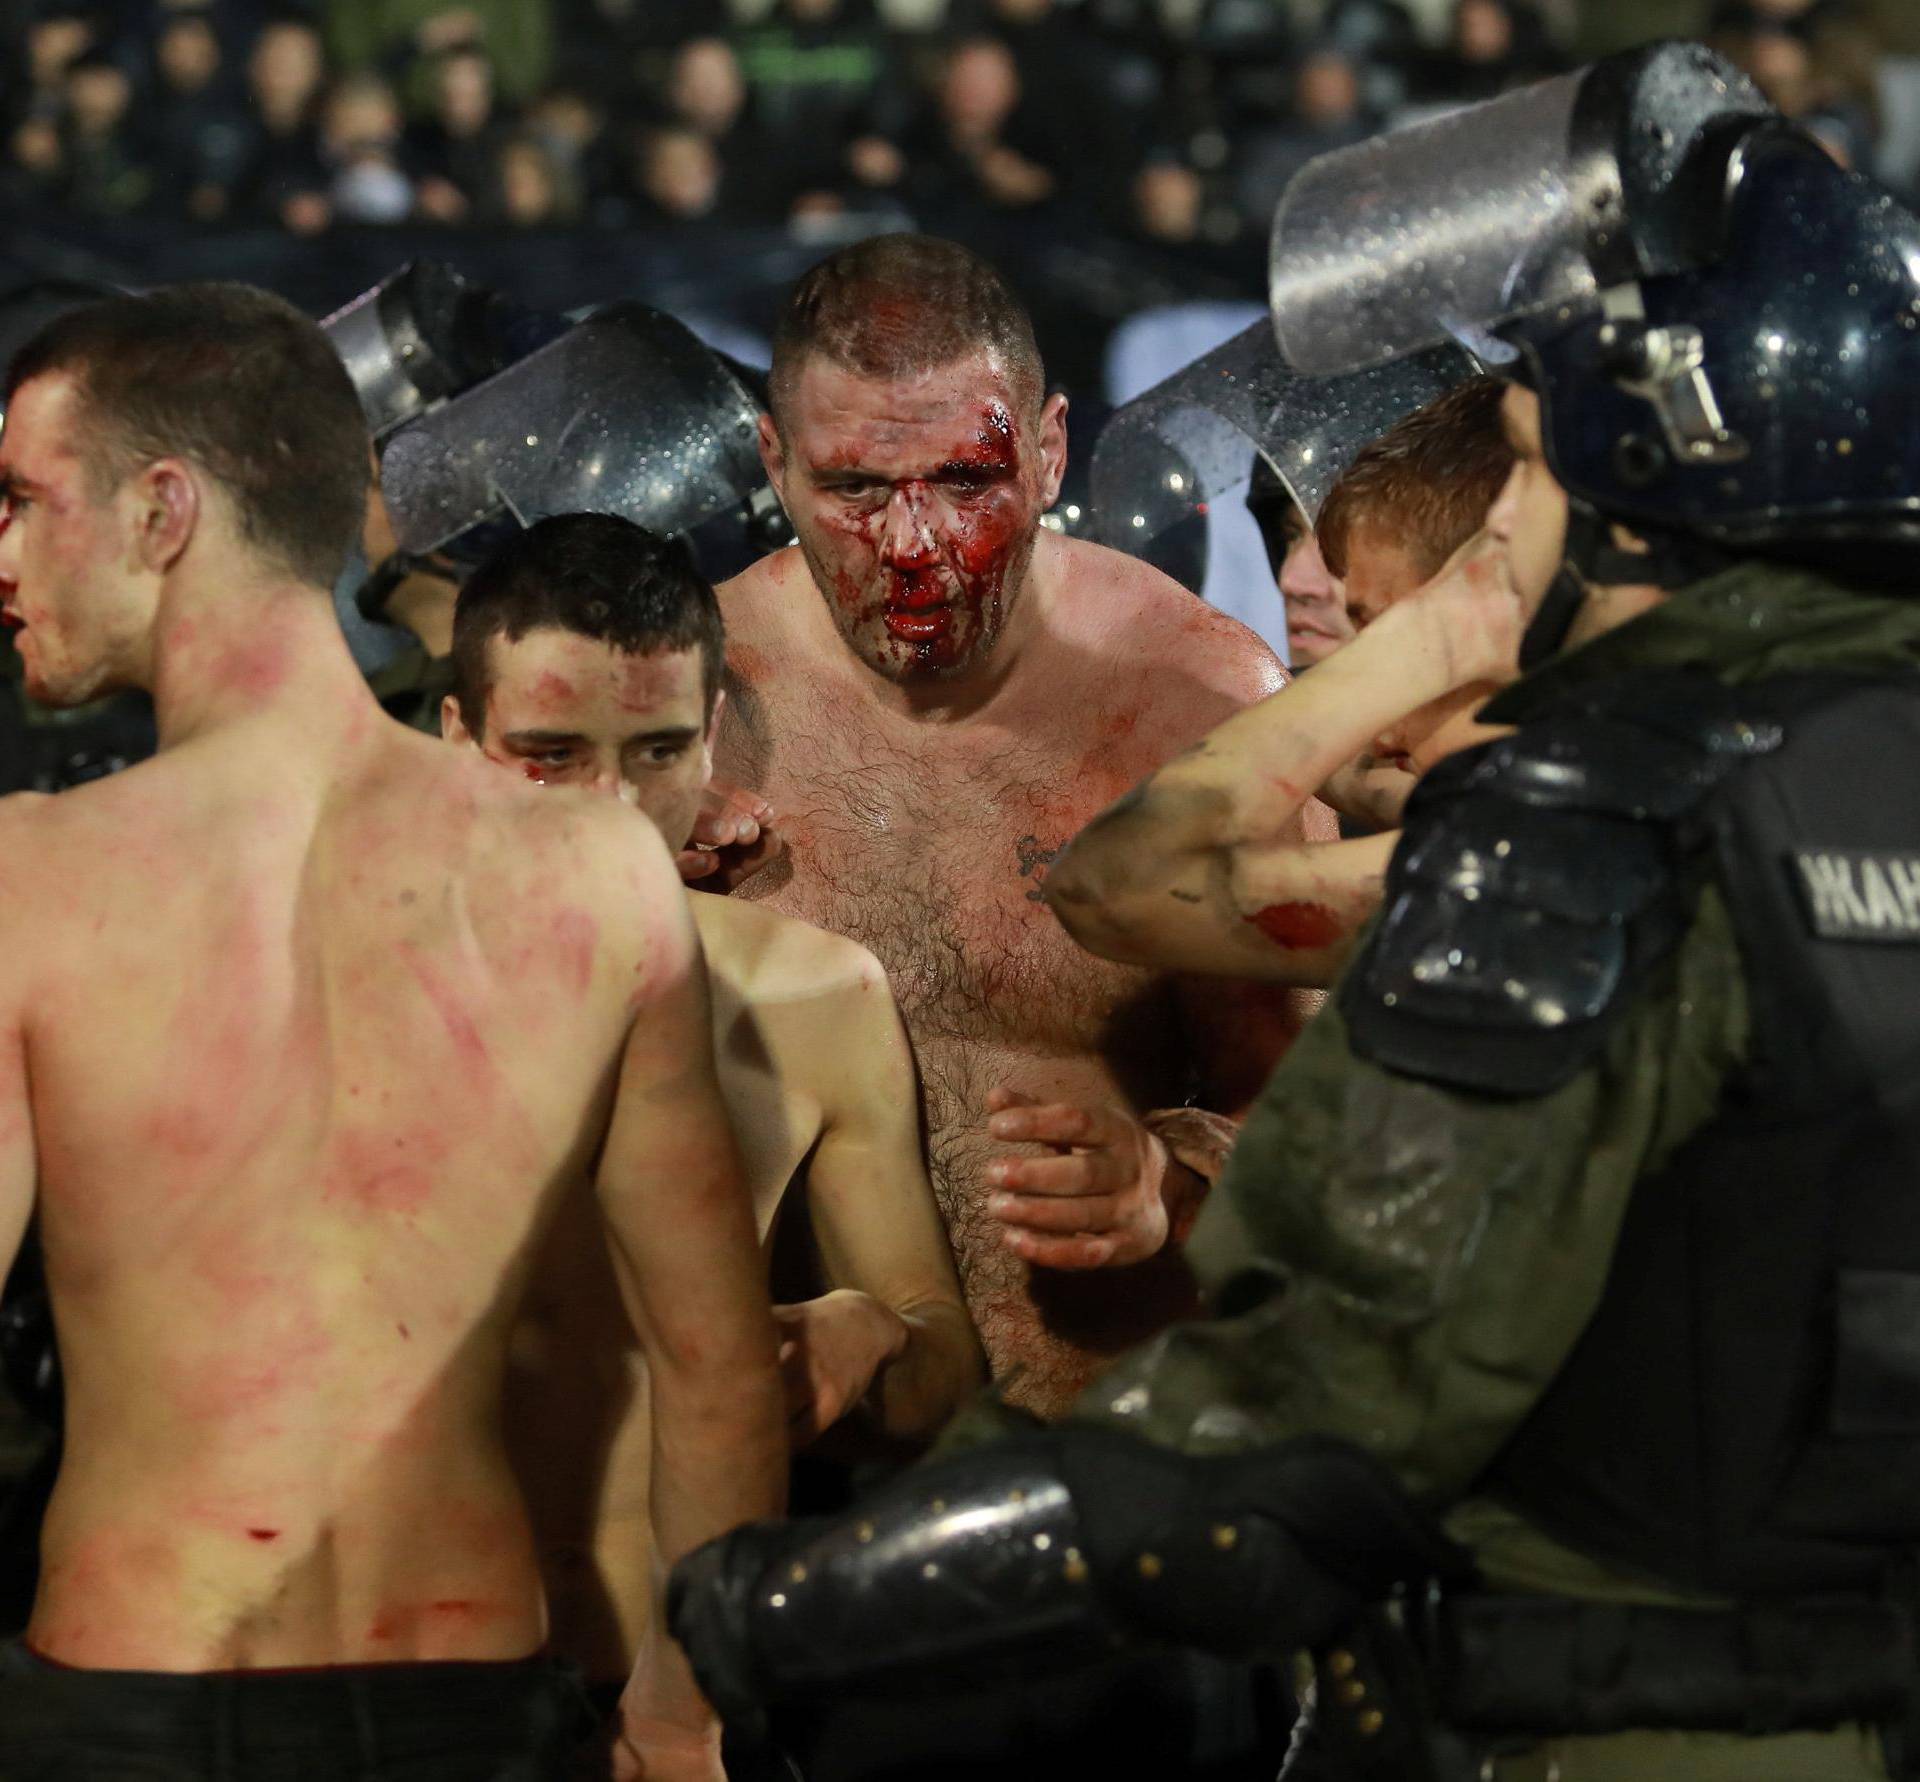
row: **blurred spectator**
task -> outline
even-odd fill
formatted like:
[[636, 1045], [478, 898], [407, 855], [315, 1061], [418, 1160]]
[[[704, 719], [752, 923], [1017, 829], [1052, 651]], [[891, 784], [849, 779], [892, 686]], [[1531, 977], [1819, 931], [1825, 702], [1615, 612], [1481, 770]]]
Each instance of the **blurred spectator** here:
[[26, 26], [26, 74], [28, 86], [27, 109], [49, 120], [59, 113], [64, 104], [64, 83], [67, 70], [75, 60], [99, 47], [99, 24], [92, 14], [77, 8], [55, 7], [36, 14]]
[[415, 190], [401, 160], [402, 118], [398, 99], [392, 88], [377, 76], [362, 74], [343, 78], [328, 95], [322, 110], [320, 151], [323, 164], [331, 171], [327, 197], [331, 220], [360, 224], [392, 224], [405, 220], [414, 208]]
[[233, 191], [234, 212], [277, 221], [299, 234], [325, 226], [329, 213], [324, 195], [330, 176], [321, 156], [316, 114], [327, 71], [320, 36], [313, 23], [295, 14], [270, 19], [259, 31], [248, 64], [246, 85], [257, 129], [251, 159]]
[[1770, 101], [1789, 117], [1799, 119], [1814, 108], [1819, 95], [1811, 46], [1801, 34], [1785, 29], [1766, 27], [1743, 33], [1736, 57]]
[[323, 0], [327, 43], [338, 66], [351, 71], [380, 69], [402, 85], [413, 111], [424, 113], [431, 109], [434, 59], [457, 47], [479, 46], [491, 57], [501, 98], [516, 106], [533, 96], [547, 80], [551, 59], [551, 18], [547, 0], [358, 0]]
[[99, 32], [94, 18], [78, 9], [55, 6], [32, 17], [26, 22], [18, 88], [5, 94], [9, 134], [6, 196], [16, 202], [56, 193], [65, 171], [61, 126], [66, 108], [66, 74], [71, 63], [94, 48]]
[[607, 221], [618, 221], [606, 208], [619, 183], [605, 112], [590, 89], [569, 85], [552, 86], [533, 101], [524, 115], [522, 135], [534, 141], [545, 153], [560, 187], [579, 215]]
[[1406, 103], [1422, 48], [1414, 19], [1401, 0], [1333, 0], [1322, 21], [1321, 38], [1347, 56], [1359, 73], [1365, 107], [1376, 116], [1387, 117]]
[[1767, 5], [1750, 3], [1717, 8], [1711, 42], [1743, 68], [1781, 112], [1808, 128], [1843, 165], [1872, 166], [1879, 131], [1879, 98], [1876, 77], [1876, 45], [1870, 31], [1839, 6], [1823, 3], [1793, 7], [1783, 0]]
[[979, 37], [957, 43], [946, 56], [937, 85], [935, 110], [922, 116], [898, 144], [905, 167], [901, 190], [912, 208], [934, 212], [982, 204], [1005, 209], [1025, 208], [1048, 200], [1060, 189], [1068, 162], [1068, 150], [1051, 117], [1024, 94], [1020, 72], [1012, 51], [998, 38]]
[[1455, 105], [1480, 101], [1558, 71], [1563, 64], [1537, 8], [1524, 0], [1456, 0], [1448, 44], [1419, 67], [1414, 96], [1425, 103]]
[[1249, 232], [1221, 181], [1200, 171], [1175, 152], [1159, 150], [1150, 153], [1131, 180], [1125, 224], [1129, 236], [1152, 249], [1166, 276], [1183, 283], [1190, 274], [1229, 291], [1257, 274], [1259, 232]]
[[678, 46], [668, 65], [662, 98], [666, 121], [698, 134], [711, 146], [721, 172], [721, 206], [730, 218], [750, 223], [780, 219], [799, 190], [799, 179], [754, 116], [754, 103], [734, 49], [723, 37], [699, 36]]
[[[1229, 128], [1248, 115], [1272, 119], [1285, 109], [1296, 48], [1288, 9], [1259, 0], [1203, 0], [1191, 27], [1191, 53], [1204, 66], [1206, 85], [1219, 114]], [[1186, 78], [1195, 79], [1191, 60]]]
[[545, 145], [531, 134], [520, 133], [504, 138], [498, 146], [485, 220], [516, 228], [559, 227], [577, 220], [580, 210], [578, 195]]
[[66, 103], [62, 147], [64, 169], [61, 190], [65, 203], [78, 213], [103, 219], [130, 215], [144, 206], [152, 194], [154, 181], [146, 145], [137, 138], [130, 115], [133, 96], [132, 83], [124, 69], [106, 53], [93, 50], [68, 63], [64, 79]]
[[1179, 245], [1200, 239], [1206, 188], [1200, 176], [1192, 169], [1172, 159], [1148, 161], [1136, 175], [1133, 188], [1134, 217], [1141, 232], [1156, 242]]
[[1358, 71], [1344, 51], [1324, 43], [1303, 56], [1294, 71], [1290, 122], [1248, 137], [1235, 183], [1235, 202], [1249, 229], [1263, 233], [1285, 187], [1299, 168], [1319, 154], [1357, 142], [1377, 129], [1379, 121], [1365, 109]]
[[682, 124], [664, 124], [644, 129], [636, 139], [633, 183], [639, 200], [634, 220], [643, 225], [673, 226], [712, 219], [718, 210], [724, 169], [712, 143], [703, 134]]
[[829, 190], [841, 183], [847, 146], [870, 135], [891, 139], [903, 128], [912, 105], [889, 55], [886, 39], [866, 0], [782, 0], [767, 21], [738, 35], [739, 64], [752, 97], [754, 116], [797, 191]]
[[155, 86], [149, 134], [162, 187], [193, 219], [209, 223], [227, 214], [233, 190], [245, 172], [253, 147], [253, 127], [228, 92], [222, 78], [224, 51], [209, 11], [193, 10], [162, 15], [154, 42]]
[[984, 33], [1005, 43], [1015, 58], [1022, 92], [1045, 112], [1053, 137], [1072, 146], [1065, 181], [1076, 195], [1119, 216], [1127, 210], [1127, 188], [1141, 162], [1140, 145], [1151, 133], [1165, 83], [1159, 58], [1098, 29], [1084, 8], [1065, 10], [1053, 0], [985, 0], [984, 16], [989, 22]]
[[494, 175], [497, 144], [495, 78], [492, 62], [484, 51], [472, 45], [460, 45], [442, 52], [433, 60], [430, 109], [427, 118], [406, 128], [406, 158], [417, 179], [416, 199], [422, 213], [436, 222], [460, 223], [488, 190]]

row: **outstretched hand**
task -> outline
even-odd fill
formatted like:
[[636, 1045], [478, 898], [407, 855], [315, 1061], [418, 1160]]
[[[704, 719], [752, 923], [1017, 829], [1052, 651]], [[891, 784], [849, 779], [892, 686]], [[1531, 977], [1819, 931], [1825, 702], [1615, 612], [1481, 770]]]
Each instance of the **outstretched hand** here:
[[698, 888], [726, 895], [781, 855], [784, 845], [774, 827], [775, 813], [769, 804], [755, 794], [715, 779], [704, 790], [701, 809], [686, 847], [680, 851], [676, 861], [682, 880]]
[[1158, 1254], [1169, 1238], [1170, 1218], [1164, 1195], [1170, 1161], [1166, 1146], [1137, 1119], [1114, 1105], [1047, 1104], [1003, 1086], [990, 1091], [987, 1101], [989, 1136], [1004, 1143], [1037, 1143], [1048, 1148], [1042, 1156], [1005, 1155], [994, 1158], [985, 1168], [989, 1213], [1002, 1224], [1004, 1243], [1032, 1265], [1077, 1271], [1138, 1263]]

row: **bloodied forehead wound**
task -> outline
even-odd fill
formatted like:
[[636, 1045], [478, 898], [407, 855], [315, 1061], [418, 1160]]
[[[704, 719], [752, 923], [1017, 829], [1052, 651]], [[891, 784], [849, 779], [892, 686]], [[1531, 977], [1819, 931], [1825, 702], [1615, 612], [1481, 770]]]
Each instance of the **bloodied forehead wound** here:
[[782, 419], [805, 360], [815, 353], [865, 378], [890, 381], [916, 376], [974, 354], [990, 355], [1001, 367], [1018, 404], [1032, 415], [1044, 396], [1044, 374], [1028, 311], [989, 262], [956, 243], [919, 235], [891, 235], [859, 243], [832, 256], [802, 278], [783, 313], [775, 335], [770, 393], [776, 420]]

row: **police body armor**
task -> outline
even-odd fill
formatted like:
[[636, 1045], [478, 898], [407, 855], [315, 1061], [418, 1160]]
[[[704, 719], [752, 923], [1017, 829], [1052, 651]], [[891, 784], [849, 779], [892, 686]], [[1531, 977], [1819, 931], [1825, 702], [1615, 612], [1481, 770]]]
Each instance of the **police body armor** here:
[[[1414, 794], [1381, 921], [1340, 992], [1357, 1051], [1403, 1073], [1491, 1095], [1541, 1095], [1601, 1058], [1612, 1026], [1669, 964], [1709, 878], [1730, 906], [1751, 1006], [1749, 1057], [1714, 1118], [1633, 1193], [1600, 1307], [1554, 1382], [1480, 1483], [1579, 1550], [1682, 1586], [1781, 1606], [1902, 1592], [1920, 1525], [1920, 984], [1920, 675], [1790, 674], [1733, 690], [1704, 675], [1674, 672], [1605, 682], [1510, 737], [1441, 764]], [[1846, 1629], [1884, 1627], [1890, 1649], [1816, 1712], [1781, 1704], [1782, 1725], [1899, 1713], [1898, 1686], [1913, 1665], [1908, 1615], [1868, 1616]], [[1720, 1718], [1755, 1731], [1751, 1701]], [[1677, 1704], [1671, 1724], [1704, 1723]]]

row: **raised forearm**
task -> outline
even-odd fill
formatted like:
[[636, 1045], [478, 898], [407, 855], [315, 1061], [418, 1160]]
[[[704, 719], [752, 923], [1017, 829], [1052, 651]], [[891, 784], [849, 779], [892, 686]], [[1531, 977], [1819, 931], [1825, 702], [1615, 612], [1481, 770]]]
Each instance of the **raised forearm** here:
[[1264, 894], [1240, 914], [1294, 898], [1337, 907], [1344, 901], [1295, 884], [1322, 845], [1307, 841], [1301, 817], [1320, 787], [1352, 763], [1384, 728], [1446, 691], [1459, 674], [1430, 611], [1410, 606], [1389, 610], [1356, 641], [1281, 691], [1228, 719], [1196, 748], [1162, 769], [1088, 824], [1048, 873], [1046, 899], [1075, 940], [1103, 956], [1195, 970], [1222, 970], [1237, 954], [1216, 939], [1214, 912], [1230, 889], [1234, 903], [1245, 903], [1238, 880], [1256, 863]]
[[1432, 607], [1413, 600], [1389, 609], [1342, 650], [1275, 694], [1227, 719], [1194, 750], [1165, 767], [1149, 783], [1150, 788], [1185, 791], [1196, 805], [1209, 792], [1213, 820], [1204, 842], [1215, 847], [1257, 846], [1288, 838], [1308, 800], [1365, 752], [1385, 728], [1460, 684], [1460, 667]]

